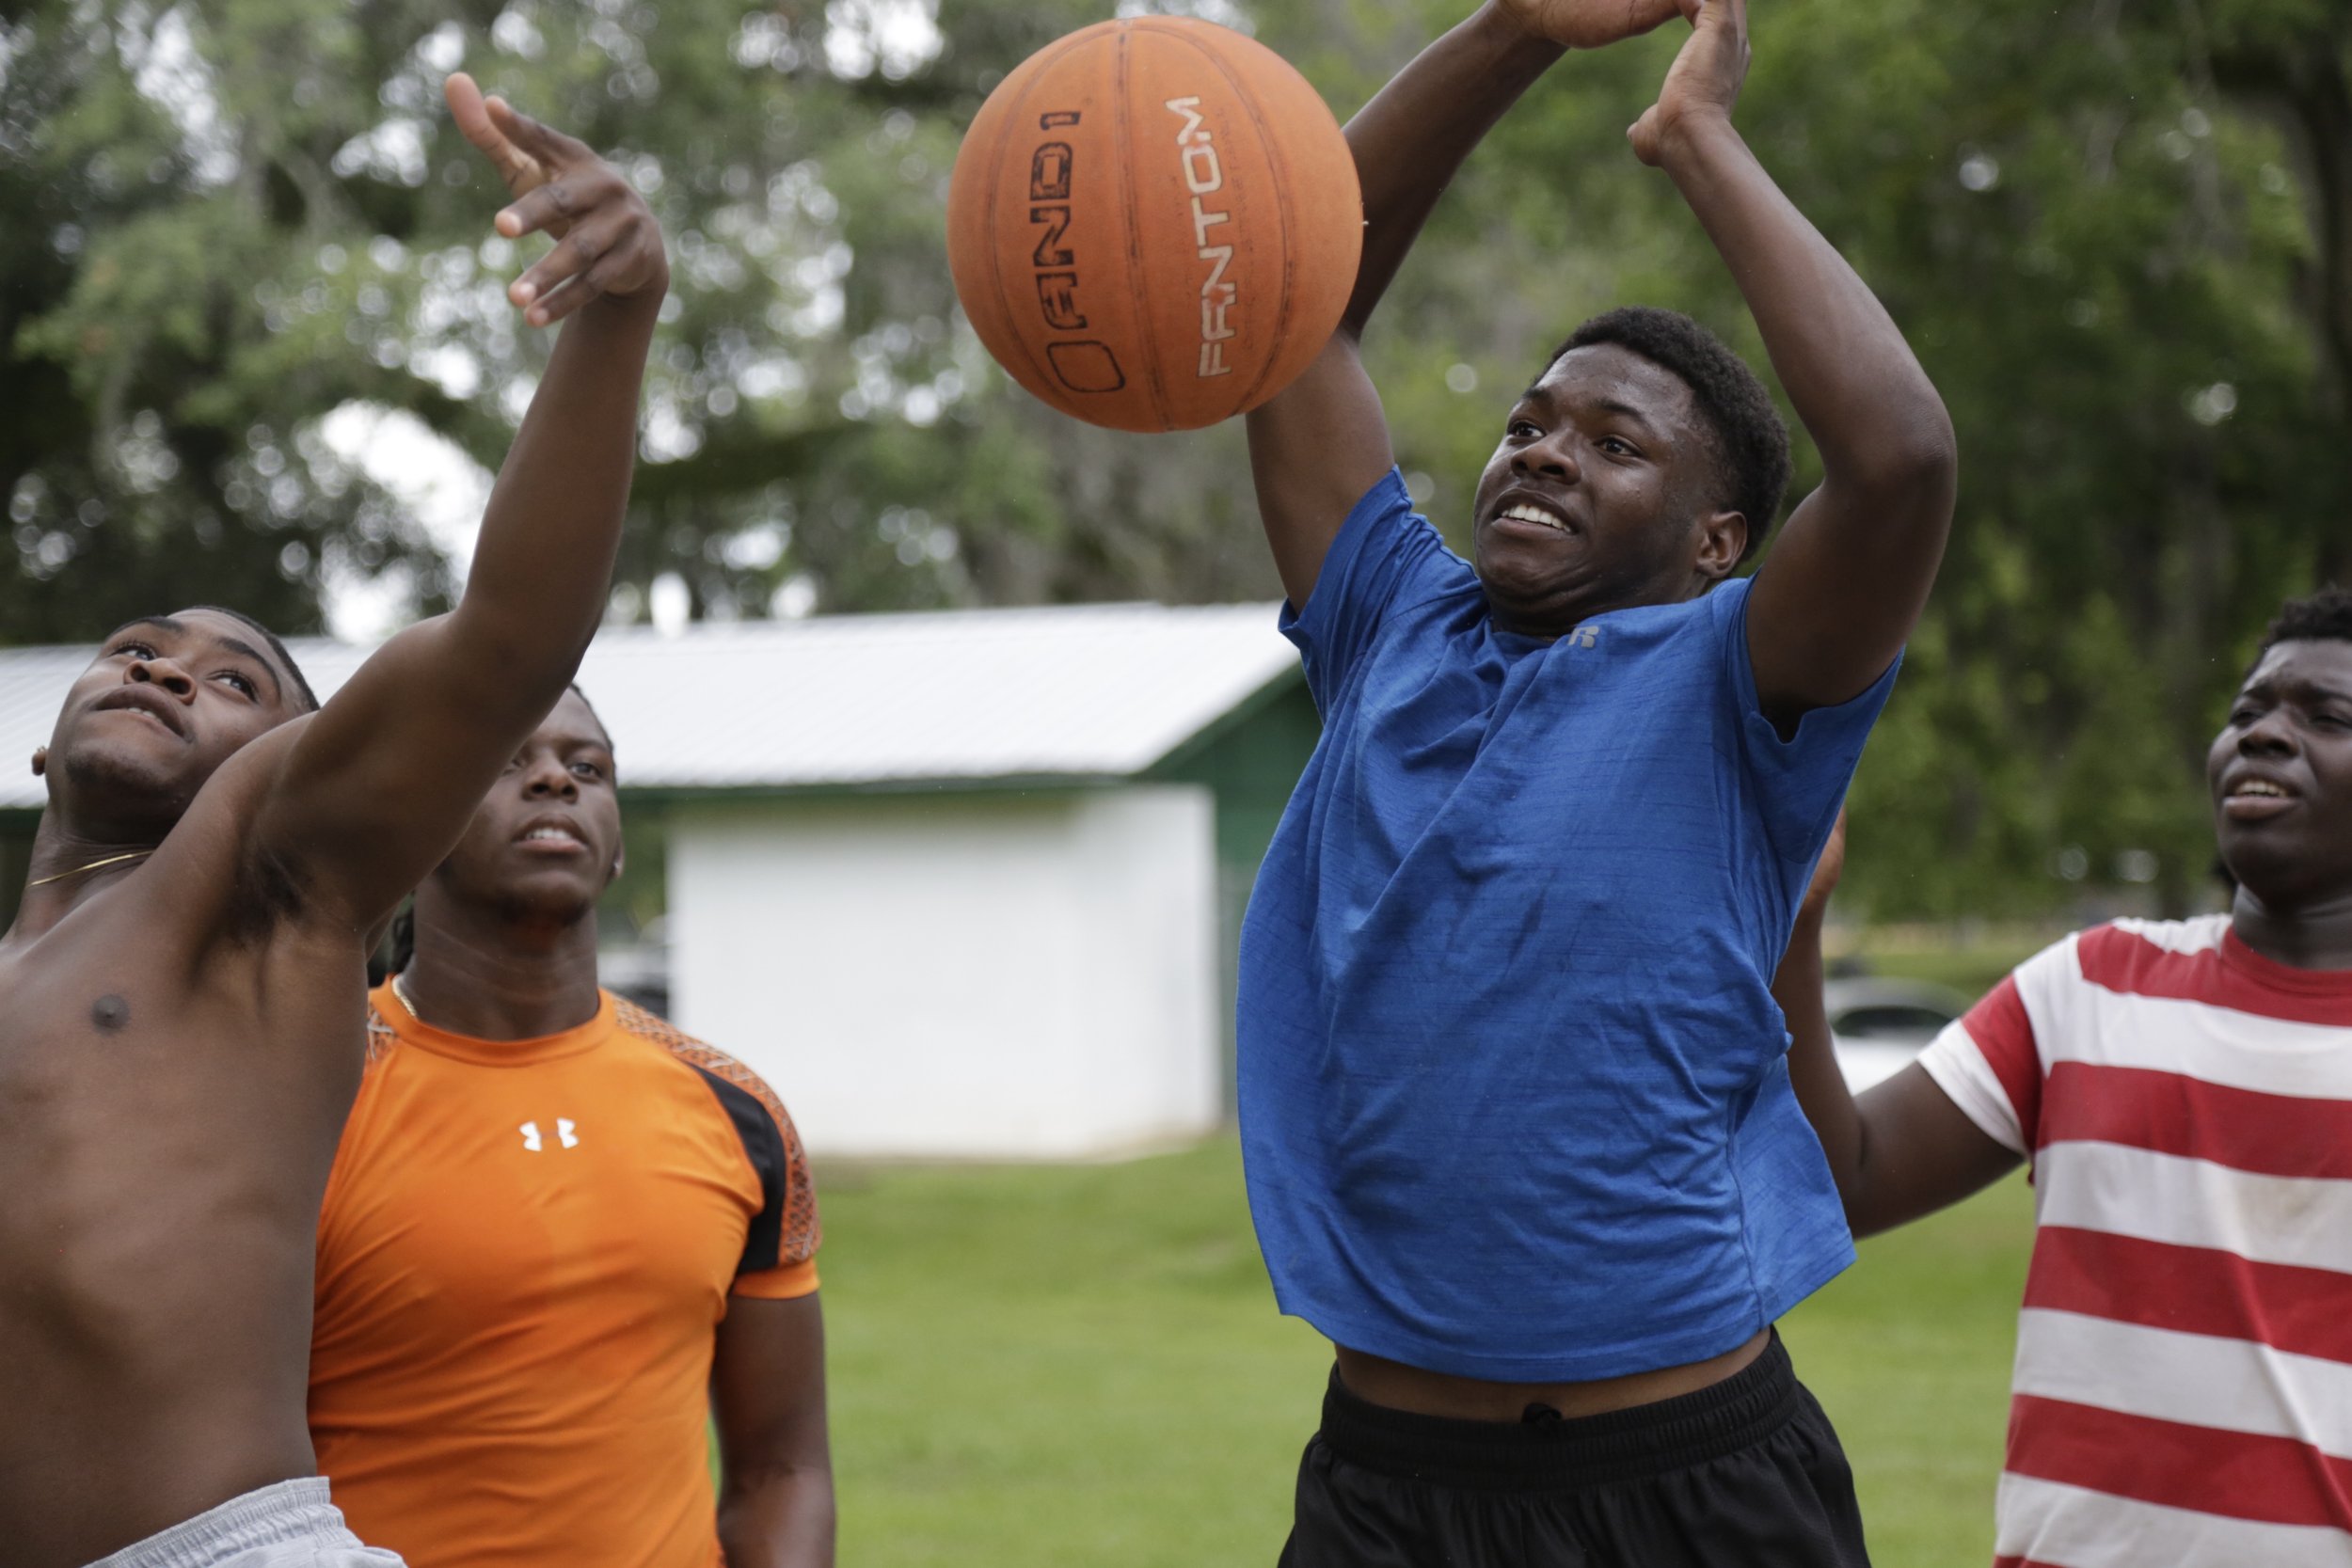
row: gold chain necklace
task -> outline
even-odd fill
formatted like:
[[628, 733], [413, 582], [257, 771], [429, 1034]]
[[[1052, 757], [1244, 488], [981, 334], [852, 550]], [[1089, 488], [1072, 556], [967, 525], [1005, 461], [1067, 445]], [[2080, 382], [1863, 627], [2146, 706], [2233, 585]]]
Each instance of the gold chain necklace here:
[[107, 866], [143, 858], [156, 852], [156, 848], [149, 848], [98, 860], [64, 872], [28, 881], [27, 890], [47, 885]]

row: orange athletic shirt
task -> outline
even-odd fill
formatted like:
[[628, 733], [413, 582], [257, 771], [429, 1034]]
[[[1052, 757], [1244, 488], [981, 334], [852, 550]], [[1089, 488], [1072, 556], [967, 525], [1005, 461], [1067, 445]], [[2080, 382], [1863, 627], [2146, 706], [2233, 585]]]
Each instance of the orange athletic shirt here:
[[418, 1022], [387, 986], [372, 995], [368, 1067], [329, 1180], [320, 1226], [309, 1415], [319, 1464], [354, 1531], [420, 1568], [504, 1568], [539, 1563], [634, 1568], [710, 1568], [721, 1560], [705, 1437], [715, 1330], [731, 1294], [788, 1299], [815, 1291], [818, 1217], [802, 1146], [782, 1103], [748, 1069], [608, 992], [590, 1023], [543, 1039], [492, 1042], [449, 1034]]

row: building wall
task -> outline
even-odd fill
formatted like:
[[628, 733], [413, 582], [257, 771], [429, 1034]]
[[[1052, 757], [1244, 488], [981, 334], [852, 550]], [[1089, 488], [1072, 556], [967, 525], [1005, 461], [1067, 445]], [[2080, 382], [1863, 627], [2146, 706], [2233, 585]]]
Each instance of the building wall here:
[[1213, 789], [1217, 804], [1218, 899], [1221, 929], [1217, 951], [1220, 973], [1219, 1025], [1223, 1043], [1225, 1105], [1230, 1113], [1235, 1106], [1234, 1071], [1238, 939], [1257, 874], [1281, 816], [1321, 734], [1320, 719], [1302, 677], [1283, 682], [1155, 767], [1149, 776], [1154, 780], [1202, 784]]
[[678, 805], [669, 821], [668, 900], [674, 1010], [680, 1025], [755, 1066], [784, 1096], [812, 1150], [830, 1155], [1035, 1159], [1104, 1153], [1208, 1132], [1221, 1115], [1215, 812], [1208, 788], [1173, 784], [1011, 794], [919, 793]]

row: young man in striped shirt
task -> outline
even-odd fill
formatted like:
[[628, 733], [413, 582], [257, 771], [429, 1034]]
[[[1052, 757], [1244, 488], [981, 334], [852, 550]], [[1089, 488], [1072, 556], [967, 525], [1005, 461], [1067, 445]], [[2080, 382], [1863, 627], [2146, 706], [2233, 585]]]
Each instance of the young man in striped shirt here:
[[2036, 1186], [2037, 1233], [2020, 1322], [2007, 1456], [1998, 1490], [1995, 1568], [2342, 1568], [2352, 1563], [2352, 593], [2334, 590], [2287, 605], [2271, 627], [2207, 759], [2219, 853], [2238, 887], [2230, 912], [2184, 922], [2119, 921], [2070, 936], [2020, 967], [1905, 1070], [1854, 1100], [1835, 1067], [1820, 993], [1820, 922], [1840, 853], [1826, 855], [1775, 989], [1796, 1038], [1790, 1067], [1858, 1235], [1891, 1227], [1952, 1203], [2028, 1159]]

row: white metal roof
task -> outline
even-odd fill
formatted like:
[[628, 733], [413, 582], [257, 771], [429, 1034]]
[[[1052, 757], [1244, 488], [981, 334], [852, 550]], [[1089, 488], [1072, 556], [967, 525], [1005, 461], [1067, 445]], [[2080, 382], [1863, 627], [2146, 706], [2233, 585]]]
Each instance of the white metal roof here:
[[[589, 650], [579, 679], [615, 737], [625, 786], [673, 788], [784, 788], [1054, 777], [1120, 777], [1143, 771], [1272, 681], [1296, 678], [1296, 651], [1277, 632], [1274, 605], [1173, 607], [1141, 604], [826, 617], [796, 622], [699, 623], [674, 637], [638, 626], [606, 630]], [[67, 689], [93, 655], [89, 646], [0, 650], [0, 808], [40, 807], [45, 793], [23, 760], [48, 738]], [[296, 640], [290, 647], [322, 697], [331, 694], [363, 660], [368, 650], [324, 640]]]

